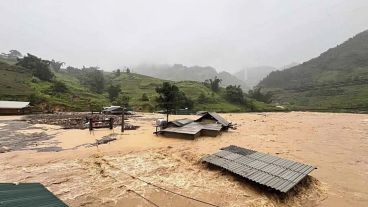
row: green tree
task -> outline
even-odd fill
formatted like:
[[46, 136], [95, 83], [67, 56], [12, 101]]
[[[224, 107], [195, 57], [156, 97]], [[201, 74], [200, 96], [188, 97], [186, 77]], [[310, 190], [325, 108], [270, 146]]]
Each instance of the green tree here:
[[220, 88], [220, 84], [222, 80], [218, 78], [217, 77], [216, 75], [214, 78], [215, 79], [209, 79], [204, 81], [206, 82], [203, 82], [204, 85], [212, 90], [212, 91], [217, 92], [218, 92]]
[[194, 103], [191, 99], [187, 97], [185, 93], [179, 90], [179, 88], [175, 85], [168, 82], [164, 82], [163, 85], [156, 88], [156, 91], [159, 95], [156, 99], [159, 108], [165, 110], [166, 116], [167, 114], [167, 122], [168, 120], [169, 114], [173, 112], [179, 108], [186, 108], [190, 109], [193, 108]]
[[120, 93], [121, 93], [121, 89], [119, 85], [113, 86], [115, 85], [110, 85], [108, 89], [109, 99], [111, 102], [116, 98], [117, 98]]
[[89, 87], [91, 91], [101, 94], [104, 90], [105, 86], [105, 83], [103, 71], [98, 68], [100, 67], [88, 67], [90, 68], [83, 67], [82, 70], [82, 74], [81, 79], [83, 84], [88, 86]]
[[230, 85], [226, 87], [226, 89], [225, 94], [226, 98], [229, 102], [241, 104], [245, 103], [245, 100], [244, 95], [242, 89], [238, 86], [237, 86]]
[[143, 93], [142, 96], [141, 100], [144, 101], [149, 101], [149, 99], [146, 93]]
[[255, 103], [254, 104], [254, 100], [249, 100], [249, 102], [248, 100], [246, 104], [248, 108], [252, 111], [257, 111], [257, 107]]
[[18, 65], [31, 70], [33, 75], [41, 80], [50, 81], [51, 81], [54, 76], [54, 75], [50, 69], [49, 66], [49, 62], [30, 54], [26, 54], [28, 55], [23, 58], [19, 59], [18, 63], [16, 64]]
[[28, 99], [30, 102], [30, 104], [34, 106], [43, 102], [46, 101], [45, 98], [36, 93], [31, 93], [33, 94], [29, 95]]
[[127, 74], [131, 74], [129, 73], [131, 72], [129, 68], [127, 68], [126, 71]]
[[143, 111], [153, 112], [154, 111], [154, 107], [151, 103], [147, 102], [146, 102], [141, 105], [141, 109], [145, 110]]
[[60, 81], [54, 81], [53, 85], [51, 86], [52, 92], [57, 93], [64, 93], [68, 91], [68, 89], [65, 83]]
[[167, 116], [167, 122], [168, 120], [169, 114], [173, 112], [173, 111], [176, 107], [178, 97], [179, 89], [177, 86], [168, 82], [165, 82], [162, 84], [163, 85], [156, 88], [156, 91], [159, 95], [156, 99], [159, 108], [165, 110], [165, 112]]
[[101, 109], [103, 106], [102, 104], [96, 101], [93, 101], [89, 99], [88, 101], [89, 103], [89, 110], [92, 111], [101, 111]]
[[248, 94], [249, 97], [254, 99], [258, 101], [260, 101], [266, 103], [271, 103], [272, 101], [272, 94], [270, 92], [264, 93], [261, 92], [261, 87], [258, 87], [254, 89], [249, 91]]
[[122, 74], [121, 73], [120, 69], [117, 69], [115, 73], [115, 76], [118, 77]]
[[122, 94], [120, 94], [115, 100], [113, 103], [113, 104], [118, 106], [129, 107], [130, 97], [126, 95]]
[[201, 92], [201, 93], [197, 99], [197, 102], [203, 104], [208, 102], [209, 100], [209, 98], [207, 97], [205, 93]]

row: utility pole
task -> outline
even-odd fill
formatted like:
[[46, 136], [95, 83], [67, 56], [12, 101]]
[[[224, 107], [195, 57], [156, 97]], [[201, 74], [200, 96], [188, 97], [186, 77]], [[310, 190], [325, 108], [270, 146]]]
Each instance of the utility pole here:
[[167, 122], [168, 124], [169, 116], [169, 109], [167, 107], [166, 112], [167, 118]]
[[124, 118], [125, 111], [125, 109], [123, 106], [122, 109], [122, 115], [121, 128], [121, 132], [124, 132], [124, 120], [125, 116]]

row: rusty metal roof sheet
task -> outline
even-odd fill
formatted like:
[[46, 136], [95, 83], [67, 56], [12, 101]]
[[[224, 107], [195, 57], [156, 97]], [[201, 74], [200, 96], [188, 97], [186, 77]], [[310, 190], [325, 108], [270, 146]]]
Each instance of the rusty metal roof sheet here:
[[316, 168], [312, 166], [293, 161], [256, 151], [232, 145], [221, 149], [221, 150], [217, 153], [204, 157], [203, 161], [220, 167], [245, 178], [277, 190], [281, 192], [286, 192], [291, 189]]

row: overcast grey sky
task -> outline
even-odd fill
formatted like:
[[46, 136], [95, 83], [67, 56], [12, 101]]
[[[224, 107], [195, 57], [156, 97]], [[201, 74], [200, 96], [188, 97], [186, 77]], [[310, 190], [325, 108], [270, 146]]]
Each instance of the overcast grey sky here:
[[143, 63], [174, 64], [213, 66], [219, 71], [225, 70], [232, 72], [248, 66], [268, 65], [278, 67], [294, 62], [303, 62], [340, 43], [360, 32], [368, 29], [368, 0], [205, 0], [119, 0], [84, 0], [0, 0], [0, 52], [6, 52], [11, 49], [16, 49], [24, 53], [28, 52], [47, 59], [56, 59], [77, 67], [95, 65], [107, 70]]

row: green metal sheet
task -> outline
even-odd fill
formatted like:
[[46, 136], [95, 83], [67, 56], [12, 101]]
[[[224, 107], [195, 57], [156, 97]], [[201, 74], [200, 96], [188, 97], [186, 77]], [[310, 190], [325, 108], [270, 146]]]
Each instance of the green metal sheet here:
[[66, 207], [68, 206], [64, 203], [49, 191], [40, 183], [22, 183], [18, 184], [8, 183], [0, 183], [0, 207]]

